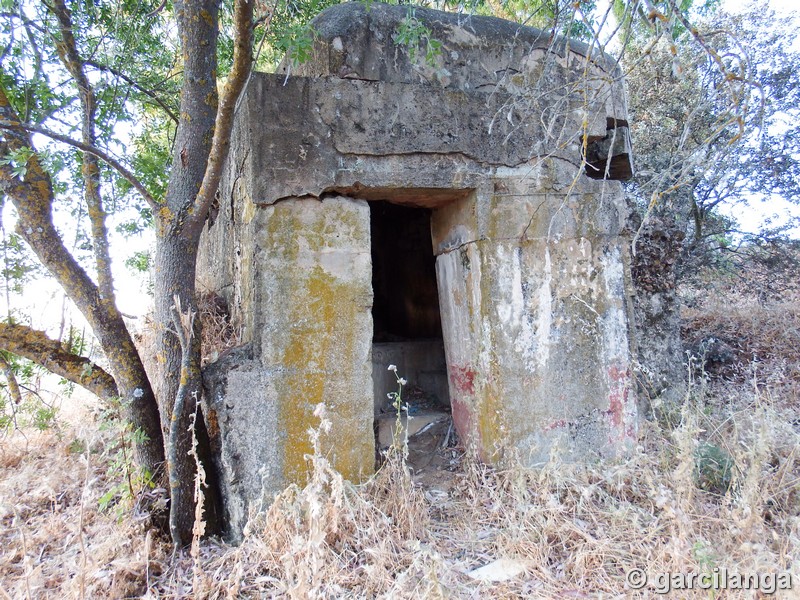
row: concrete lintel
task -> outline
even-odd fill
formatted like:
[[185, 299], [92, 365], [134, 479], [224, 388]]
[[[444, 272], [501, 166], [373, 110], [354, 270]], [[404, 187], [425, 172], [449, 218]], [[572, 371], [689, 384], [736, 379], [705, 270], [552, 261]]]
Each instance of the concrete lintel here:
[[[543, 156], [558, 155], [563, 139], [552, 139], [536, 116], [541, 109], [535, 100], [519, 101], [519, 97], [503, 91], [487, 92], [439, 88], [425, 84], [352, 80], [329, 77], [316, 78], [294, 77], [255, 73], [246, 93], [247, 118], [262, 125], [260, 135], [250, 132], [252, 172], [260, 175], [252, 181], [252, 199], [259, 204], [268, 204], [285, 197], [322, 194], [325, 189], [344, 189], [359, 186], [377, 188], [474, 188], [477, 181], [493, 175], [492, 169], [525, 165]], [[559, 132], [572, 132], [574, 144], [569, 145], [573, 163], [580, 164], [579, 142], [584, 129], [585, 110], [566, 111]], [[601, 135], [605, 135], [606, 116], [602, 117]], [[604, 115], [604, 105], [595, 108]]]

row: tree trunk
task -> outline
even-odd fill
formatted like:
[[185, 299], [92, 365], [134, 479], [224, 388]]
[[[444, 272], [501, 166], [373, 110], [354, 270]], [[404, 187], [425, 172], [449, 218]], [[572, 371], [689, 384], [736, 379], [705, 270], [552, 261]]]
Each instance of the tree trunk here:
[[[171, 507], [171, 531], [174, 543], [180, 547], [191, 542], [194, 519], [194, 485], [197, 467], [191, 457], [192, 443], [192, 415], [203, 391], [200, 366], [200, 342], [201, 330], [200, 319], [196, 318], [185, 357], [172, 317], [175, 298], [179, 298], [182, 311], [197, 311], [195, 296], [195, 271], [197, 242], [182, 236], [158, 236], [155, 266], [156, 317], [158, 325], [158, 364], [162, 370], [158, 376], [164, 438], [168, 441], [167, 457], [169, 462]], [[183, 401], [176, 403], [179, 391]]]
[[[137, 442], [137, 458], [153, 473], [160, 472], [166, 454], [172, 483], [173, 538], [180, 546], [191, 539], [194, 516], [194, 461], [189, 457], [192, 446], [191, 418], [202, 388], [200, 368], [200, 320], [196, 318], [193, 335], [184, 340], [183, 350], [171, 325], [170, 308], [178, 297], [183, 306], [195, 311], [195, 262], [200, 235], [216, 193], [228, 152], [236, 103], [248, 78], [252, 62], [253, 0], [236, 0], [233, 24], [233, 62], [220, 102], [217, 86], [217, 51], [220, 0], [175, 0], [174, 7], [182, 53], [182, 81], [180, 109], [166, 199], [159, 201], [121, 164], [96, 146], [97, 100], [74, 34], [72, 15], [65, 0], [56, 0], [48, 8], [58, 19], [59, 31], [55, 50], [77, 86], [82, 115], [81, 142], [31, 123], [22, 123], [0, 84], [0, 126], [4, 132], [0, 142], [0, 155], [29, 152], [34, 146], [30, 134], [35, 131], [82, 150], [85, 192], [95, 253], [97, 285], [67, 250], [53, 222], [54, 185], [36, 153], [29, 157], [25, 174], [20, 176], [8, 161], [0, 165], [0, 192], [11, 198], [19, 214], [18, 231], [88, 321], [108, 359], [116, 385], [98, 379], [90, 383], [107, 391], [115, 386], [126, 401], [125, 406], [134, 427], [144, 430], [147, 439]], [[157, 226], [156, 266], [157, 373], [151, 386], [136, 348], [115, 305], [98, 158], [106, 162], [130, 182], [152, 208]], [[202, 419], [197, 424], [200, 459], [208, 460], [207, 437]], [[68, 357], [59, 368], [74, 378], [82, 379], [74, 370], [86, 363]], [[175, 410], [176, 395], [183, 399]], [[35, 348], [27, 348], [28, 355], [36, 354]]]
[[[164, 439], [169, 440], [167, 454], [171, 484], [171, 531], [176, 547], [191, 542], [195, 510], [193, 489], [196, 467], [190, 453], [192, 446], [191, 415], [202, 391], [200, 367], [200, 320], [196, 319], [185, 368], [182, 373], [182, 348], [172, 325], [172, 307], [177, 296], [184, 310], [197, 310], [195, 295], [195, 277], [197, 248], [205, 216], [192, 209], [203, 182], [214, 136], [218, 102], [217, 81], [218, 0], [200, 0], [192, 2], [176, 1], [175, 6], [184, 64], [180, 112], [181, 118], [176, 135], [172, 166], [165, 205], [157, 214], [157, 241], [155, 263], [155, 311], [157, 327], [157, 361], [161, 369], [157, 384]], [[174, 411], [179, 388], [185, 400], [178, 412]], [[174, 439], [170, 439], [170, 429], [174, 434]]]
[[145, 434], [145, 439], [135, 444], [135, 457], [138, 464], [146, 468], [157, 482], [164, 474], [165, 451], [164, 438], [161, 432], [160, 421], [156, 398], [149, 379], [137, 350], [121, 316], [118, 315], [99, 331], [93, 328], [100, 342], [119, 390], [119, 395], [123, 400], [126, 419], [130, 421], [135, 431], [139, 430]]

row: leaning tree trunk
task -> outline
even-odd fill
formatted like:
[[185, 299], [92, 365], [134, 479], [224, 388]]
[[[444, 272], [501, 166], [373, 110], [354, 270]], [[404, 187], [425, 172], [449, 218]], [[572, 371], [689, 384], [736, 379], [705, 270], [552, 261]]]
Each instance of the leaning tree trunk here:
[[[41, 263], [57, 281], [86, 319], [107, 358], [125, 408], [125, 413], [135, 429], [141, 430], [146, 435], [137, 436], [135, 446], [138, 463], [156, 475], [163, 465], [164, 449], [155, 397], [136, 348], [112, 297], [106, 297], [66, 248], [53, 222], [52, 206], [54, 197], [53, 182], [35, 152], [28, 160], [26, 173], [22, 181], [10, 172], [9, 165], [0, 165], [0, 192], [5, 193], [12, 201], [18, 213], [17, 232], [31, 248]], [[34, 148], [32, 137], [23, 127], [4, 90], [0, 85], [0, 116], [7, 126], [1, 150], [5, 152]]]
[[163, 473], [164, 459], [164, 439], [161, 430], [156, 398], [138, 351], [120, 314], [115, 308], [101, 326], [93, 326], [93, 330], [108, 361], [111, 372], [117, 384], [119, 395], [123, 402], [123, 413], [135, 431], [142, 432], [144, 436], [135, 436], [134, 452], [137, 463], [147, 469], [156, 481], [160, 479]]

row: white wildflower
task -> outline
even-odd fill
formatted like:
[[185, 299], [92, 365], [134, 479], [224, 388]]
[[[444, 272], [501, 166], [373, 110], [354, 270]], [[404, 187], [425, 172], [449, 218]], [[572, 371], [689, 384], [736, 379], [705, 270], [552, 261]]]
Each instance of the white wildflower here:
[[391, 364], [388, 366], [388, 370], [391, 371], [396, 372], [397, 370], [397, 366], [393, 364]]

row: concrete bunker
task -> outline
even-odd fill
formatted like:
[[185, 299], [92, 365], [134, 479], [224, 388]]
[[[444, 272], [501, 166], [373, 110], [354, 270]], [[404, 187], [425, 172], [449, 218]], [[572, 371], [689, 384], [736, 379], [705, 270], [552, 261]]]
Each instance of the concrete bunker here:
[[[322, 450], [344, 476], [358, 482], [374, 471], [376, 398], [386, 392], [386, 365], [401, 363], [391, 355], [426, 339], [437, 316], [441, 323], [446, 380], [431, 373], [430, 389], [446, 386], [454, 425], [464, 446], [489, 463], [517, 460], [536, 466], [555, 454], [565, 461], [624, 454], [635, 441], [637, 417], [631, 379], [628, 241], [624, 233], [626, 207], [620, 181], [632, 172], [624, 94], [616, 61], [579, 43], [494, 18], [466, 16], [417, 8], [414, 15], [443, 45], [434, 65], [414, 61], [392, 36], [408, 14], [406, 6], [338, 4], [316, 18], [313, 57], [290, 75], [254, 73], [237, 112], [230, 155], [220, 192], [219, 214], [204, 234], [199, 265], [204, 283], [224, 295], [243, 332], [243, 344], [206, 368], [205, 410], [231, 536], [239, 537], [250, 511], [270, 501], [288, 482], [303, 482], [307, 472], [308, 429], [319, 425], [314, 407], [324, 402], [331, 428], [321, 436]], [[429, 278], [412, 323], [404, 304], [415, 300], [382, 288], [397, 262], [413, 275], [431, 267], [412, 268], [427, 219], [439, 308], [433, 312]], [[393, 248], [389, 241], [398, 235], [420, 240]]]

